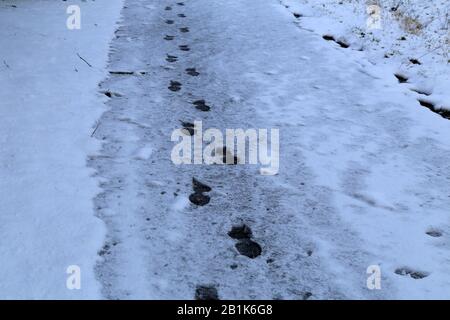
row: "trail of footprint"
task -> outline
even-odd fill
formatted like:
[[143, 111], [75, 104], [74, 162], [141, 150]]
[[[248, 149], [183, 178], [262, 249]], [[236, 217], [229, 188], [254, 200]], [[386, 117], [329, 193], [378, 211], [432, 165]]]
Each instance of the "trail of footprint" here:
[[233, 226], [231, 230], [227, 234], [232, 238], [238, 240], [235, 246], [239, 253], [252, 259], [253, 259], [261, 255], [262, 249], [260, 245], [256, 241], [251, 240], [252, 234], [251, 228], [244, 224], [243, 225]]
[[205, 112], [210, 111], [211, 107], [206, 104], [205, 100], [201, 99], [203, 100], [197, 100], [193, 102], [193, 105], [195, 105], [196, 109], [200, 110]]
[[180, 82], [176, 81], [170, 81], [170, 87], [169, 85], [168, 89], [175, 92], [180, 90], [182, 85]]
[[196, 68], [189, 68], [185, 69], [185, 70], [188, 75], [194, 76], [198, 76], [200, 73], [196, 71]]

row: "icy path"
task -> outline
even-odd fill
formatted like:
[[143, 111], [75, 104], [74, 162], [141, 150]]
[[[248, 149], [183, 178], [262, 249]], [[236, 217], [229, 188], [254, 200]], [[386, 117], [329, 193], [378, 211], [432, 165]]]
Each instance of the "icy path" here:
[[[220, 298], [316, 299], [353, 298], [446, 298], [450, 292], [448, 238], [448, 222], [450, 166], [450, 122], [420, 106], [411, 93], [396, 82], [396, 78], [380, 80], [376, 71], [363, 61], [361, 53], [344, 49], [296, 26], [292, 16], [277, 0], [253, 1], [186, 0], [181, 6], [174, 1], [128, 0], [123, 11], [123, 25], [116, 33], [110, 67], [114, 71], [146, 71], [140, 75], [111, 75], [101, 86], [111, 92], [110, 110], [103, 115], [95, 137], [105, 142], [101, 153], [92, 156], [89, 162], [103, 180], [103, 191], [95, 200], [98, 214], [108, 226], [107, 242], [100, 254], [105, 260], [97, 269], [105, 298], [193, 298], [199, 286], [215, 287]], [[191, 122], [202, 119], [204, 128], [279, 128], [281, 137], [280, 172], [278, 176], [260, 176], [256, 166], [173, 165], [170, 160], [172, 131], [180, 126], [180, 121]], [[252, 240], [262, 246], [262, 254], [253, 259], [240, 255], [228, 233], [234, 225], [243, 222], [252, 229]], [[193, 177], [209, 185], [211, 201], [203, 207], [189, 204]], [[369, 291], [366, 286], [366, 267], [379, 264], [382, 271], [382, 290]], [[212, 109], [207, 112], [197, 111], [192, 102], [203, 98]], [[181, 82], [181, 90], [174, 92], [167, 89], [171, 81]], [[187, 68], [196, 68], [200, 75], [188, 75]]]

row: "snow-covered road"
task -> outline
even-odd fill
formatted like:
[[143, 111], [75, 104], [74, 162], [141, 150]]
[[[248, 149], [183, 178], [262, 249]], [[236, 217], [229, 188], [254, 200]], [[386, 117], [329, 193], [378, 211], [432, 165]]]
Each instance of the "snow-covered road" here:
[[[110, 92], [109, 110], [101, 118], [94, 137], [104, 142], [101, 152], [90, 157], [89, 164], [101, 176], [103, 192], [94, 200], [98, 216], [105, 221], [108, 229], [107, 241], [100, 253], [104, 260], [96, 269], [106, 298], [190, 299], [203, 294], [226, 299], [437, 298], [444, 298], [450, 295], [448, 217], [450, 202], [450, 122], [420, 106], [414, 92], [365, 61], [363, 52], [343, 48], [301, 28], [289, 11], [276, 0], [257, 1], [245, 0], [224, 1], [214, 0], [156, 1], [128, 0], [123, 11], [123, 22], [112, 44], [110, 71], [142, 71], [139, 75], [113, 74], [101, 84], [102, 90]], [[170, 156], [174, 143], [169, 140], [174, 129], [180, 128], [180, 121], [191, 123], [202, 120], [204, 128], [280, 128], [280, 170], [277, 176], [262, 176], [255, 165], [173, 165]], [[229, 236], [232, 226], [244, 224], [251, 229], [251, 241], [262, 248], [261, 255], [251, 258], [241, 254], [235, 245], [242, 242]], [[211, 187], [209, 203], [201, 207], [189, 202], [193, 177]], [[381, 290], [368, 290], [366, 269], [371, 265], [379, 265], [382, 273]], [[203, 99], [211, 107], [209, 111], [198, 110], [191, 102]], [[172, 80], [178, 82], [179, 91], [168, 90]]]

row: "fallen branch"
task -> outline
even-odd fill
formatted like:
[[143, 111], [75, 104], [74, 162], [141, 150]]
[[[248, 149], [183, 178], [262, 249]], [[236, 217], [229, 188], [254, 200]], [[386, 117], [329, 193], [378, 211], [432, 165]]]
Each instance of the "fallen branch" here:
[[92, 65], [82, 57], [78, 54], [80, 53], [77, 53], [77, 56], [83, 61], [90, 67], [92, 68]]

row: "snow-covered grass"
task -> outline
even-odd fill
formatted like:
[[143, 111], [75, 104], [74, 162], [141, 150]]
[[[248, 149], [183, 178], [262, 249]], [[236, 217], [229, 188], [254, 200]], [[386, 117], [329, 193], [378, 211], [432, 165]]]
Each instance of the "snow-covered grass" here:
[[[103, 110], [103, 95], [97, 92], [98, 84], [105, 76], [105, 68], [108, 55], [108, 45], [121, 9], [122, 1], [73, 1], [69, 2], [45, 0], [35, 1], [4, 1], [0, 2], [0, 229], [2, 237], [0, 244], [0, 254], [2, 258], [0, 269], [0, 298], [39, 298], [79, 299], [99, 297], [99, 289], [93, 271], [98, 249], [102, 245], [105, 229], [102, 222], [95, 218], [91, 200], [98, 190], [96, 182], [86, 164], [86, 155], [98, 149], [98, 143], [91, 136], [94, 123]], [[66, 285], [66, 270], [69, 265], [81, 266], [81, 290], [67, 290]], [[74, 4], [81, 7], [81, 30], [70, 30], [66, 27], [67, 7]]]
[[[351, 49], [363, 51], [367, 60], [372, 64], [380, 66], [386, 70], [386, 75], [397, 73], [404, 75], [409, 79], [407, 84], [411, 89], [424, 93], [431, 94], [426, 99], [434, 103], [437, 109], [450, 109], [450, 44], [449, 40], [450, 10], [450, 3], [446, 0], [433, 0], [429, 1], [417, 0], [281, 0], [293, 13], [300, 14], [299, 25], [303, 28], [312, 30], [323, 35], [330, 35], [343, 42], [349, 44]], [[373, 23], [368, 25], [368, 21], [379, 21], [379, 28]], [[372, 15], [379, 13], [379, 19], [371, 19]], [[378, 6], [379, 11], [373, 9], [373, 5]]]

